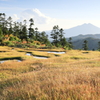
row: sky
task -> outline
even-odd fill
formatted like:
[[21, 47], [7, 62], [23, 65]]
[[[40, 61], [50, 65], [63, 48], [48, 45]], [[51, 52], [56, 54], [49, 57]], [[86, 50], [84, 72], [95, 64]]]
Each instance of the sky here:
[[60, 28], [67, 29], [80, 25], [86, 23], [90, 23], [98, 27], [100, 27], [100, 0], [0, 0], [0, 13], [4, 13], [8, 16], [6, 17], [11, 16], [13, 19], [13, 21], [20, 21], [27, 20], [27, 23], [31, 17], [34, 21], [34, 28], [37, 27], [38, 27], [39, 31], [41, 31], [52, 30], [53, 26], [58, 25]]

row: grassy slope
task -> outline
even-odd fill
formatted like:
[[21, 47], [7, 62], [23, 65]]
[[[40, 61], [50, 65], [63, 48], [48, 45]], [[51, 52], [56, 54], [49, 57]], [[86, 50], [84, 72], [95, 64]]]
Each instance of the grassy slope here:
[[[22, 62], [12, 61], [10, 61], [0, 64], [0, 99], [3, 100], [100, 100], [100, 52], [96, 51], [88, 51], [88, 52], [76, 50], [72, 50], [68, 51], [67, 50], [65, 54], [59, 54], [59, 57], [54, 54], [52, 54], [31, 49], [21, 49], [15, 48], [13, 51], [12, 48], [6, 47], [0, 47], [0, 51], [8, 51], [6, 52], [0, 52], [0, 59], [10, 57], [20, 57], [24, 60]], [[36, 59], [31, 56], [25, 56], [26, 52], [31, 52], [33, 55], [37, 55], [51, 57], [48, 59]], [[50, 51], [48, 50], [43, 50], [46, 51]], [[62, 50], [58, 50], [56, 51], [60, 51]]]

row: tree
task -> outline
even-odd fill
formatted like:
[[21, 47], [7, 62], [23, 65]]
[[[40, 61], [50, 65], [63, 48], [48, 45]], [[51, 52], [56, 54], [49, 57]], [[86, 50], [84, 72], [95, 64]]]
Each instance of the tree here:
[[88, 50], [88, 41], [86, 40], [84, 40], [83, 46], [83, 50]]
[[56, 47], [59, 42], [59, 34], [60, 36], [59, 31], [59, 26], [57, 25], [58, 26], [54, 26], [52, 31], [51, 34], [51, 38], [53, 38], [53, 42], [52, 42]]
[[100, 40], [98, 43], [98, 49], [100, 52]]
[[39, 41], [44, 44], [49, 45], [50, 43], [50, 41], [48, 39], [48, 35], [46, 35], [46, 33], [44, 31], [40, 33], [39, 36]]
[[61, 41], [62, 48], [63, 47], [69, 47], [68, 43], [65, 37], [63, 37]]
[[9, 25], [9, 28], [13, 27], [12, 26], [12, 19], [10, 15], [7, 20]]
[[60, 30], [58, 24], [57, 26], [54, 26], [52, 31], [51, 34], [52, 37], [50, 37], [54, 39], [53, 40], [52, 44], [53, 44], [58, 47], [68, 47], [68, 42], [67, 42], [65, 37], [64, 36], [65, 33], [62, 31], [65, 31], [61, 28]]
[[6, 16], [5, 13], [0, 13], [0, 28], [2, 29], [3, 35], [7, 35], [8, 34], [8, 30], [7, 25], [8, 27], [7, 23], [8, 25], [6, 18], [5, 20]]
[[69, 48], [72, 49], [73, 47], [72, 40], [71, 36], [68, 41], [69, 45]]
[[23, 26], [22, 31], [20, 31], [20, 39], [22, 40], [26, 40], [27, 42], [27, 30], [26, 26]]
[[0, 25], [2, 25], [3, 18], [2, 15], [4, 14], [0, 13]]
[[39, 36], [38, 28], [36, 26], [35, 31], [35, 40], [38, 41], [39, 39], [38, 40]]
[[5, 19], [6, 17], [5, 13], [0, 13], [0, 26], [1, 24], [4, 28], [5, 23]]
[[61, 28], [59, 31], [59, 36], [60, 40], [62, 40], [64, 36], [63, 34], [66, 34], [62, 31], [65, 31]]
[[[15, 32], [18, 32], [16, 33], [15, 33], [22, 41], [25, 40], [27, 41], [28, 40], [27, 33], [28, 35], [27, 30], [27, 24], [26, 26], [27, 21], [25, 20], [24, 19], [23, 23], [19, 23], [19, 27], [17, 22], [16, 24], [15, 22], [15, 28], [14, 26]], [[19, 33], [19, 34], [18, 35], [18, 33]]]
[[9, 35], [12, 34], [13, 34], [12, 24], [12, 20], [11, 16], [7, 19], [9, 30]]
[[26, 26], [27, 21], [26, 20], [22, 21], [24, 22], [24, 24], [22, 28], [22, 35], [21, 39], [25, 39], [27, 42], [27, 24]]
[[34, 29], [32, 27], [34, 24], [34, 20], [32, 18], [28, 21], [30, 21], [29, 32], [29, 37], [30, 39], [34, 39]]
[[15, 36], [20, 37], [19, 34], [20, 33], [19, 22], [14, 22], [13, 32], [14, 30], [13, 35]]
[[1, 28], [0, 29], [0, 44], [2, 44], [2, 41], [4, 36]]

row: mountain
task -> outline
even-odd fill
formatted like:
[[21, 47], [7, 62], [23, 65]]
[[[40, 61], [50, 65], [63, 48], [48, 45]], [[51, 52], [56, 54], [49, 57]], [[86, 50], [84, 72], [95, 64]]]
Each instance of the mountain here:
[[[82, 49], [82, 47], [84, 40], [87, 40], [88, 42], [88, 46], [89, 50], [93, 50], [93, 49], [97, 50], [98, 48], [98, 43], [100, 40], [100, 34], [88, 34], [86, 35], [81, 35], [70, 37], [72, 38], [72, 42], [74, 47], [74, 49]], [[70, 38], [66, 38], [68, 42], [68, 40]]]
[[65, 35], [65, 37], [69, 37], [76, 36], [80, 34], [84, 35], [89, 34], [100, 34], [100, 28], [89, 23], [90, 24], [83, 24], [69, 29], [64, 29]]

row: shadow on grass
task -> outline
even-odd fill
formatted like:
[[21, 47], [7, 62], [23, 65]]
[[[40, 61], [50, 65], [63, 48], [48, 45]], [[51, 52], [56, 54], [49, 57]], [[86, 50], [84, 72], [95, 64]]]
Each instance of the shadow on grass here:
[[0, 60], [24, 60], [20, 57], [8, 57], [6, 58], [0, 58]]
[[90, 53], [88, 52], [81, 52], [84, 54]]

